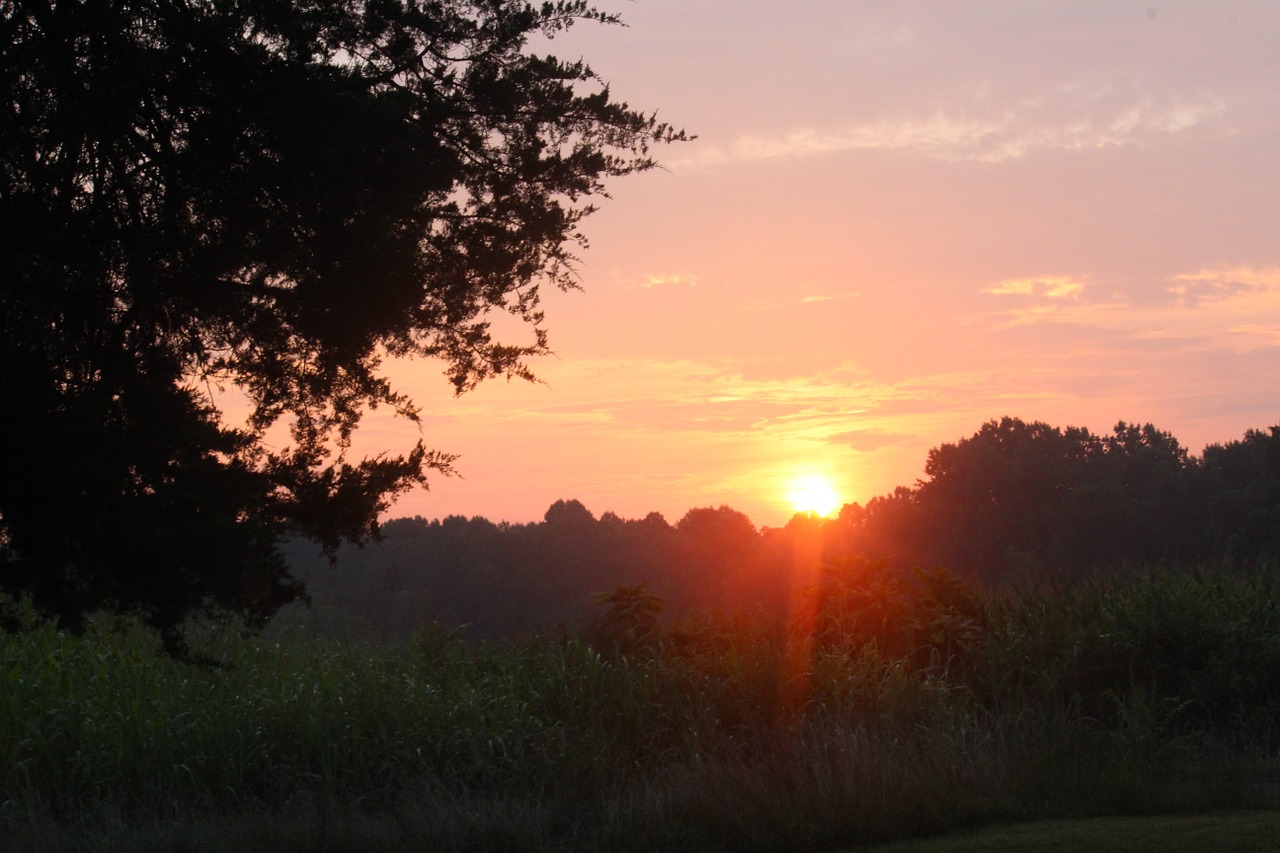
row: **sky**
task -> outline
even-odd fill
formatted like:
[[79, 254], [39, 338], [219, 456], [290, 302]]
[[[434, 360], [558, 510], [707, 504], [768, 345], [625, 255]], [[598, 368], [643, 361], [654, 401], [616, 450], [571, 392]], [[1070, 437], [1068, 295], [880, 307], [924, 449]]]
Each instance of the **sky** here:
[[[533, 362], [541, 384], [495, 380], [458, 399], [430, 361], [393, 365], [391, 375], [423, 408], [421, 435], [428, 447], [458, 454], [458, 473], [400, 498], [387, 517], [464, 515], [516, 522], [537, 521], [557, 499], [578, 499], [593, 512], [640, 518], [655, 510], [674, 523], [690, 508], [729, 505], [763, 526], [783, 525], [795, 511], [786, 494], [797, 476], [827, 476], [843, 501], [860, 503], [922, 479], [928, 449], [974, 434], [986, 421], [1006, 415], [1106, 433], [1119, 421], [1156, 424], [1194, 452], [1280, 422], [1280, 2], [1145, 0], [878, 2], [855, 0], [599, 0], [598, 8], [623, 15], [625, 28], [581, 23], [549, 45], [561, 58], [583, 58], [609, 83], [614, 96], [698, 136], [656, 152], [663, 168], [617, 180], [583, 228], [591, 246], [579, 254], [582, 291], [545, 294], [546, 326], [554, 354]], [[380, 416], [368, 419], [357, 448], [404, 451], [419, 437], [418, 426]]]

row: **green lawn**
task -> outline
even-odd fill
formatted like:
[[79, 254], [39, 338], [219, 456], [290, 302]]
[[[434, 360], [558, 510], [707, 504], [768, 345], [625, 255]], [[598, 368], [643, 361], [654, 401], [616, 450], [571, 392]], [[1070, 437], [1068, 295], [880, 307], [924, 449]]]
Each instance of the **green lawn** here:
[[958, 834], [927, 840], [897, 842], [869, 848], [858, 848], [858, 853], [967, 853], [978, 850], [1018, 853], [1200, 853], [1253, 853], [1257, 851], [1280, 851], [1280, 811], [1250, 811], [1213, 814], [1036, 821], [992, 827], [976, 832]]

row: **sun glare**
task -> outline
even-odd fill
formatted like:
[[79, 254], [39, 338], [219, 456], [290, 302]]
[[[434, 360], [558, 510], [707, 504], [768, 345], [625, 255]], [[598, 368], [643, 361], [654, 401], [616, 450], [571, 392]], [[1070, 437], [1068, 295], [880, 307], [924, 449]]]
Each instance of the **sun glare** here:
[[828, 516], [840, 506], [841, 500], [828, 478], [821, 475], [807, 475], [793, 480], [787, 496], [797, 512], [808, 513], [824, 517]]

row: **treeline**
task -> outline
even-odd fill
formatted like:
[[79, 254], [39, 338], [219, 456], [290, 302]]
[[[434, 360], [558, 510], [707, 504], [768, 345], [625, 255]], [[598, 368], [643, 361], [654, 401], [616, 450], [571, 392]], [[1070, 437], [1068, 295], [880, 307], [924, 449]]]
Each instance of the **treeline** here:
[[1212, 561], [1248, 562], [1280, 559], [1280, 426], [1246, 432], [1242, 440], [1207, 446], [1200, 457], [1193, 456], [1169, 433], [1147, 425], [1118, 423], [1110, 435], [1100, 436], [1080, 427], [1063, 429], [1008, 417], [986, 423], [974, 436], [929, 451], [923, 481], [861, 505], [845, 505], [838, 524], [844, 549], [901, 563], [942, 566], [986, 584], [1032, 579], [1045, 571], [1070, 572], [1127, 564], [1174, 565]]
[[343, 547], [333, 565], [310, 544], [294, 543], [288, 554], [293, 572], [309, 589], [313, 605], [304, 618], [323, 630], [390, 638], [406, 636], [427, 620], [463, 629], [466, 636], [489, 639], [533, 634], [557, 627], [580, 628], [600, 609], [595, 596], [621, 585], [646, 585], [646, 591], [663, 599], [667, 614], [737, 610], [772, 606], [783, 599], [788, 579], [782, 559], [788, 537], [785, 530], [758, 530], [746, 515], [727, 507], [693, 509], [673, 526], [658, 512], [639, 520], [626, 520], [609, 511], [597, 518], [578, 500], [559, 500], [548, 509], [542, 523], [516, 524], [455, 516], [429, 521], [418, 516], [384, 523], [381, 540], [361, 548]]
[[797, 515], [784, 528], [756, 528], [747, 516], [728, 507], [692, 509], [673, 525], [657, 512], [633, 521], [607, 511], [597, 519], [579, 500], [556, 501], [540, 523], [495, 523], [483, 518], [401, 519], [384, 524], [383, 539], [362, 549], [344, 548], [333, 565], [300, 542], [289, 550], [293, 572], [310, 589], [314, 607], [301, 617], [322, 630], [390, 638], [404, 636], [431, 620], [478, 638], [499, 638], [588, 625], [601, 609], [596, 596], [622, 585], [640, 585], [664, 602], [667, 617], [755, 610], [784, 616], [801, 588], [814, 584], [816, 567], [852, 557], [881, 561], [890, 566], [939, 567], [987, 589], [1022, 585], [1126, 566], [1181, 566], [1213, 562], [1280, 562], [1280, 426], [1247, 432], [1241, 440], [1210, 446], [1194, 457], [1167, 431], [1120, 422], [1108, 436], [1008, 417], [987, 423], [973, 436], [929, 451], [923, 480], [862, 504], [847, 504], [834, 520]]

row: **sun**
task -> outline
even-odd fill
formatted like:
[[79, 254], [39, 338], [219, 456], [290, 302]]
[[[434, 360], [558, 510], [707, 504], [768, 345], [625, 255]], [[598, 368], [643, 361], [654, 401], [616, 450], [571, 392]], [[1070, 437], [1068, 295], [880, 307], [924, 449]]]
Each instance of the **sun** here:
[[827, 517], [841, 505], [841, 500], [829, 478], [822, 475], [813, 474], [798, 477], [792, 481], [787, 496], [797, 512]]

